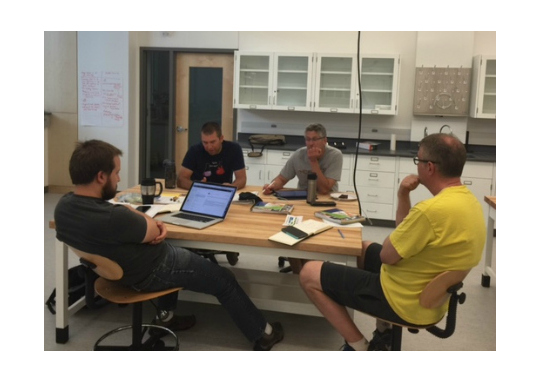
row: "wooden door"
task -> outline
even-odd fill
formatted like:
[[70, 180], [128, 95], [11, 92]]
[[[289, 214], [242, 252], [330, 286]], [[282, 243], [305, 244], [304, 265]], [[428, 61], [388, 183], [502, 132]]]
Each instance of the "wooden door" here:
[[233, 140], [233, 92], [234, 58], [233, 54], [203, 53], [178, 53], [176, 57], [176, 101], [175, 124], [176, 128], [175, 149], [175, 159], [178, 170], [187, 151], [190, 145], [200, 142], [200, 129], [202, 125], [194, 126], [190, 126], [190, 94], [193, 94], [193, 88], [190, 92], [190, 84], [197, 87], [196, 81], [191, 81], [190, 74], [192, 68], [221, 68], [221, 84], [216, 84], [215, 88], [221, 88], [222, 92], [221, 101], [221, 122], [223, 134], [226, 140]]

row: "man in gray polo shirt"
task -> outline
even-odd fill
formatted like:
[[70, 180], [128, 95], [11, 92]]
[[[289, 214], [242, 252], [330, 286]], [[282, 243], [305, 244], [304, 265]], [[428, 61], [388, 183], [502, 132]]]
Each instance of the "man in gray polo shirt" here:
[[[263, 185], [263, 194], [269, 194], [283, 188], [287, 182], [297, 176], [299, 180], [298, 185], [298, 189], [307, 189], [308, 184], [307, 177], [310, 172], [317, 174], [317, 194], [328, 194], [333, 191], [338, 191], [338, 182], [341, 177], [343, 158], [341, 151], [333, 147], [327, 145], [327, 136], [325, 127], [320, 124], [311, 124], [305, 128], [305, 138], [306, 146], [296, 150], [287, 162], [277, 177], [269, 184]], [[288, 258], [290, 264], [290, 268], [295, 274], [299, 273], [305, 261], [297, 258]], [[281, 270], [281, 272], [290, 271], [288, 267]]]
[[333, 147], [327, 145], [327, 136], [325, 127], [320, 124], [312, 124], [305, 128], [305, 136], [306, 146], [296, 150], [287, 162], [277, 177], [269, 184], [263, 185], [263, 194], [269, 194], [283, 188], [287, 182], [297, 176], [299, 180], [298, 185], [298, 189], [307, 189], [307, 177], [309, 172], [317, 174], [317, 194], [328, 194], [333, 191], [338, 191], [338, 185], [341, 175], [343, 159], [341, 151]]

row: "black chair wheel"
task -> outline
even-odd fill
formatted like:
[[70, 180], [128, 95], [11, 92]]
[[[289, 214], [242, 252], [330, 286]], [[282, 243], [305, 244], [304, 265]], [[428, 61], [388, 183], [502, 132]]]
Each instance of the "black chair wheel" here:
[[490, 276], [488, 275], [482, 275], [481, 284], [484, 287], [490, 287]]
[[458, 301], [461, 305], [462, 304], [465, 302], [466, 298], [466, 297], [465, 293], [463, 293], [459, 295], [458, 297]]
[[238, 260], [238, 253], [226, 253], [226, 257], [229, 264], [233, 266], [237, 264]]

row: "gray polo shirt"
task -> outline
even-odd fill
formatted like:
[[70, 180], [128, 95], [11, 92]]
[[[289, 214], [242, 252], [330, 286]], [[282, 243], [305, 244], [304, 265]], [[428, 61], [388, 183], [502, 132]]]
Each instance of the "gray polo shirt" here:
[[[279, 174], [288, 180], [292, 180], [297, 175], [299, 180], [298, 185], [298, 189], [307, 189], [307, 176], [311, 169], [311, 168], [307, 154], [307, 147], [302, 147], [294, 152]], [[334, 191], [338, 191], [338, 182], [341, 177], [343, 158], [341, 151], [333, 147], [327, 145], [323, 156], [319, 161], [319, 165], [325, 177], [336, 180], [332, 190]]]

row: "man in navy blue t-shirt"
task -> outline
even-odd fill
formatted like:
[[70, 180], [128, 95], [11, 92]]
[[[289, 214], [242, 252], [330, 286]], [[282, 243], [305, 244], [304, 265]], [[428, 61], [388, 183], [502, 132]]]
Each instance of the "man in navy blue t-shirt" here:
[[233, 185], [240, 189], [245, 187], [247, 177], [242, 150], [239, 144], [235, 142], [225, 141], [220, 125], [214, 122], [206, 122], [201, 129], [201, 143], [191, 146], [183, 160], [182, 165], [179, 171], [177, 184], [179, 188], [189, 189], [193, 181], [199, 181]]

